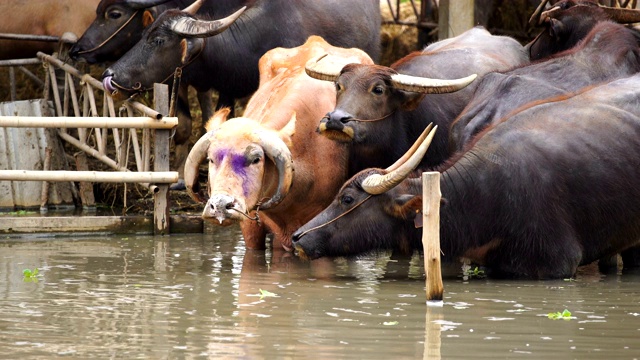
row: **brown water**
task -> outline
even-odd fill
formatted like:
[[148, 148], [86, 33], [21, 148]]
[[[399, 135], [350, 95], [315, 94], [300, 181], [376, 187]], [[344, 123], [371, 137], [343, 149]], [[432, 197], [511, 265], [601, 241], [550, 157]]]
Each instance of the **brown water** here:
[[[393, 359], [407, 358], [640, 359], [640, 273], [603, 276], [592, 270], [581, 273], [574, 281], [502, 281], [482, 279], [464, 280], [456, 276], [457, 270], [446, 272], [444, 307], [431, 309], [426, 306], [422, 262], [419, 257], [395, 260], [383, 255], [347, 260], [301, 262], [296, 258], [260, 251], [245, 251], [238, 229], [232, 227], [213, 236], [200, 234], [165, 237], [117, 237], [101, 236], [59, 239], [7, 238], [0, 241], [0, 357], [9, 359], [90, 358], [223, 358], [264, 359], [314, 358]], [[551, 320], [547, 313], [570, 310], [571, 320]], [[23, 269], [39, 269], [37, 282], [23, 277]]]

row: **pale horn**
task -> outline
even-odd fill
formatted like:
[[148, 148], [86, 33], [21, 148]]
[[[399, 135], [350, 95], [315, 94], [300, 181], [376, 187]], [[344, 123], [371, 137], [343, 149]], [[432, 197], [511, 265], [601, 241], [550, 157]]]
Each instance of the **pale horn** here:
[[[373, 174], [364, 179], [362, 183], [363, 190], [369, 194], [376, 195], [384, 193], [396, 186], [406, 178], [417, 166], [425, 154], [430, 144], [437, 129], [437, 125], [431, 129], [431, 127], [427, 127], [418, 140], [423, 139], [421, 144], [408, 160], [399, 166], [395, 164], [391, 166], [394, 170], [383, 175], [381, 174]], [[428, 135], [424, 136], [428, 131]]]
[[188, 16], [181, 17], [174, 22], [171, 27], [171, 30], [177, 34], [186, 37], [198, 37], [203, 38], [216, 35], [222, 32], [232, 25], [245, 10], [246, 6], [225, 18], [211, 21], [198, 20]]
[[472, 83], [478, 75], [474, 74], [463, 78], [450, 80], [437, 79], [433, 79], [413, 76], [400, 74], [395, 74], [391, 76], [392, 84], [396, 89], [427, 94], [438, 94], [454, 92], [462, 89]]
[[256, 206], [262, 210], [272, 208], [279, 204], [287, 195], [292, 184], [294, 171], [293, 166], [293, 162], [291, 152], [284, 142], [273, 132], [265, 131], [261, 131], [256, 134], [254, 141], [262, 147], [266, 155], [276, 166], [278, 173], [278, 185], [275, 194], [265, 202]]
[[199, 167], [203, 160], [206, 158], [211, 139], [214, 135], [214, 131], [210, 131], [201, 137], [193, 146], [186, 160], [184, 170], [184, 179], [188, 194], [193, 199], [198, 202], [206, 202], [206, 200], [199, 195], [200, 185], [198, 181]]

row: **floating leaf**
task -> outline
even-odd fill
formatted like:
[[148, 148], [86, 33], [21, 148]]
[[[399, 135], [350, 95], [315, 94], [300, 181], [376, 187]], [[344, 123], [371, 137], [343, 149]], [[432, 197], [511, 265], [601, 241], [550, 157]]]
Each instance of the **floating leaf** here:
[[571, 316], [571, 312], [569, 310], [565, 309], [564, 311], [560, 312], [551, 313], [547, 314], [548, 318], [556, 320], [557, 319], [563, 319], [568, 320], [572, 318]]
[[391, 321], [387, 322], [383, 322], [383, 325], [388, 326], [394, 326], [399, 324], [399, 322], [397, 321]]
[[268, 290], [259, 289], [260, 293], [260, 299], [263, 299], [265, 297], [276, 297], [277, 295], [277, 294], [267, 291]]

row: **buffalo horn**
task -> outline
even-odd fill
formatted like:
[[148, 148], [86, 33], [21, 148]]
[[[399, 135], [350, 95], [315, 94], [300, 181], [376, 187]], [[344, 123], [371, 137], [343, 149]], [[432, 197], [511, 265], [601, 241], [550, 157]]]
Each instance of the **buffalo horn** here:
[[182, 11], [187, 13], [191, 15], [195, 15], [200, 8], [203, 2], [203, 0], [195, 0], [192, 4], [182, 10]]
[[[425, 130], [418, 140], [423, 139], [422, 143], [406, 162], [398, 166], [395, 163], [392, 167], [397, 166], [393, 171], [387, 172], [384, 175], [380, 174], [373, 174], [364, 179], [362, 183], [363, 190], [369, 194], [374, 195], [385, 193], [403, 181], [415, 168], [420, 162], [422, 158], [425, 154], [430, 144], [437, 129], [436, 125], [432, 130], [430, 126]], [[428, 136], [424, 136], [428, 131]]]
[[396, 74], [391, 76], [392, 83], [395, 88], [406, 91], [430, 94], [437, 94], [454, 92], [464, 88], [476, 79], [477, 75], [473, 74], [464, 78], [449, 80], [433, 79], [400, 74]]
[[157, 6], [167, 2], [171, 0], [129, 0], [125, 2], [125, 6], [126, 5], [136, 10], [145, 9]]
[[193, 146], [185, 162], [184, 175], [185, 184], [189, 195], [193, 199], [198, 202], [205, 202], [206, 200], [201, 197], [199, 193], [200, 187], [198, 180], [199, 170], [199, 166], [206, 157], [208, 148], [210, 144], [210, 140], [214, 134], [214, 131], [210, 131], [201, 137]]
[[408, 151], [400, 158], [396, 162], [385, 169], [387, 173], [393, 171], [406, 162], [416, 151], [420, 146], [426, 137], [428, 136], [429, 132], [433, 126], [433, 123], [430, 123]]
[[343, 66], [330, 61], [321, 61], [329, 54], [325, 54], [311, 60], [306, 64], [305, 69], [307, 75], [313, 78], [320, 80], [333, 82], [337, 81]]
[[258, 206], [262, 210], [274, 207], [284, 199], [288, 193], [293, 181], [293, 164], [291, 152], [284, 142], [274, 133], [263, 131], [256, 133], [256, 142], [262, 147], [267, 157], [273, 161], [276, 166], [278, 173], [278, 186], [274, 195], [264, 203]]
[[616, 8], [600, 6], [610, 19], [616, 22], [623, 24], [628, 24], [633, 23], [640, 22], [640, 10], [636, 9]]
[[189, 37], [199, 37], [201, 38], [213, 36], [222, 32], [234, 23], [240, 15], [245, 11], [246, 6], [225, 18], [211, 21], [198, 20], [188, 16], [182, 17], [175, 21], [171, 27], [172, 31], [182, 36]]
[[549, 0], [542, 0], [540, 4], [536, 9], [532, 15], [529, 20], [529, 25], [533, 27], [538, 26], [542, 17], [543, 16], [541, 16], [543, 12], [545, 7]]

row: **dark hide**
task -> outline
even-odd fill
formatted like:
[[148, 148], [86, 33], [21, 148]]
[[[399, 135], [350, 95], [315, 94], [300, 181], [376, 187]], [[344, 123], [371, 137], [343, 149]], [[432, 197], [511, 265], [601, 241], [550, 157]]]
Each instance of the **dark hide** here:
[[[392, 86], [391, 77], [395, 73], [438, 79], [457, 79], [477, 73], [479, 77], [489, 72], [509, 69], [527, 63], [527, 56], [523, 47], [511, 38], [491, 35], [484, 28], [476, 27], [456, 37], [434, 43], [420, 52], [412, 53], [389, 67], [378, 66], [348, 65], [344, 67], [337, 81], [338, 91], [336, 109], [321, 120], [320, 129], [322, 134], [334, 140], [348, 142], [350, 147], [349, 172], [350, 176], [365, 168], [376, 167], [387, 167], [406, 152], [429, 123], [433, 122], [438, 128], [430, 150], [419, 167], [423, 168], [436, 166], [449, 157], [448, 140], [448, 129], [452, 120], [462, 111], [474, 92], [478, 79], [462, 90], [452, 93], [426, 95], [400, 90]], [[360, 122], [353, 119], [374, 119], [385, 118], [374, 122]], [[347, 138], [347, 132], [353, 132], [353, 138]]]
[[[442, 251], [448, 259], [466, 258], [488, 267], [494, 276], [510, 276], [536, 279], [573, 277], [578, 266], [609, 257], [638, 243], [640, 236], [640, 143], [640, 74], [591, 89], [562, 101], [552, 101], [531, 106], [489, 129], [465, 154], [443, 167], [440, 185], [443, 199], [440, 215], [440, 231]], [[422, 206], [420, 179], [408, 179], [385, 194], [374, 196], [358, 208], [334, 222], [302, 236], [303, 232], [335, 218], [368, 196], [359, 186], [368, 173], [382, 171], [369, 168], [347, 182], [331, 205], [294, 234], [294, 246], [301, 255], [316, 258], [324, 256], [351, 256], [377, 249], [396, 248], [422, 249], [420, 229], [413, 228], [413, 219]]]
[[481, 80], [473, 97], [457, 119], [453, 123], [450, 130], [450, 142], [453, 150], [462, 150], [469, 141], [486, 127], [531, 102], [555, 96], [562, 96], [587, 86], [628, 76], [640, 71], [640, 53], [634, 35], [624, 26], [610, 22], [599, 22], [584, 40], [572, 49], [560, 53], [548, 60], [538, 62], [503, 73], [499, 72], [488, 74]]

